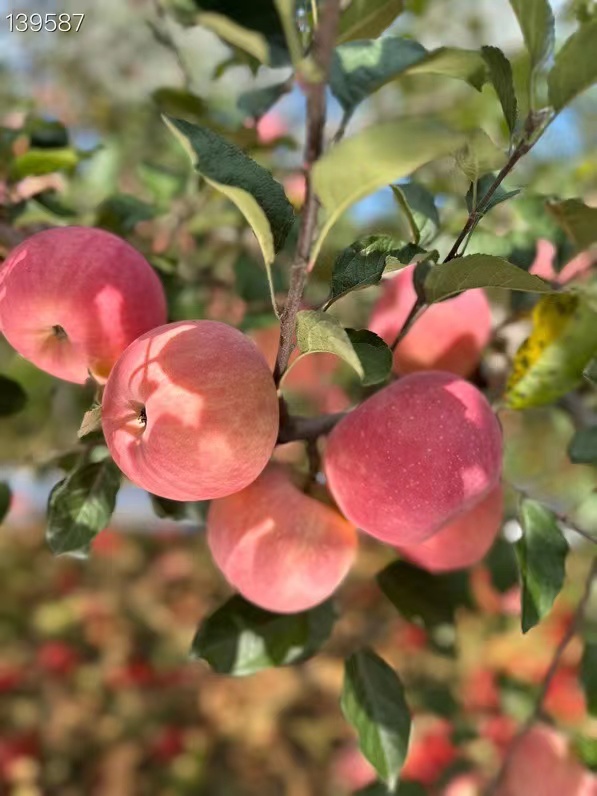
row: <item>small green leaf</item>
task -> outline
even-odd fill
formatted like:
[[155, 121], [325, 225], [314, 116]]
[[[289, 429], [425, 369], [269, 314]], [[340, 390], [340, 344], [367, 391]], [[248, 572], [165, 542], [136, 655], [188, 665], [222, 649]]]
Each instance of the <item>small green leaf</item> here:
[[308, 659], [317, 653], [331, 634], [335, 619], [333, 604], [328, 601], [309, 611], [288, 615], [271, 613], [255, 606], [236, 595], [203, 621], [193, 640], [190, 654], [193, 659], [205, 659], [217, 673], [238, 676], [247, 676], [267, 668], [294, 664]]
[[362, 363], [354, 349], [347, 333], [338, 320], [332, 316], [322, 311], [312, 310], [307, 310], [298, 312], [296, 331], [298, 348], [302, 354], [323, 352], [337, 355], [350, 365], [362, 379], [366, 375]]
[[425, 245], [434, 239], [440, 227], [439, 214], [432, 194], [422, 185], [413, 181], [407, 183], [390, 186], [398, 203], [407, 216], [413, 235], [413, 243]]
[[77, 435], [79, 439], [81, 439], [91, 434], [101, 431], [102, 427], [101, 419], [102, 417], [102, 408], [98, 405], [85, 412], [79, 429]]
[[581, 736], [577, 736], [573, 741], [572, 750], [584, 767], [589, 770], [595, 772], [597, 771], [597, 739], [591, 737]]
[[43, 149], [46, 148], [58, 149], [67, 148], [69, 143], [68, 131], [62, 123], [56, 120], [47, 119], [40, 117], [29, 117], [25, 124], [24, 130], [29, 136], [31, 147]]
[[152, 92], [151, 98], [161, 113], [178, 118], [183, 118], [194, 123], [201, 123], [204, 118], [208, 115], [208, 107], [203, 99], [183, 88], [161, 87]]
[[19, 383], [3, 375], [0, 375], [0, 417], [6, 417], [21, 411], [27, 403], [27, 395]]
[[597, 18], [579, 27], [577, 31], [570, 36], [556, 56], [555, 63], [548, 76], [549, 99], [552, 106], [559, 111], [579, 94], [587, 89], [597, 81], [597, 62], [594, 55], [597, 44]]
[[[471, 212], [475, 209], [474, 205], [475, 195], [476, 194], [477, 208], [482, 199], [495, 181], [495, 174], [489, 172], [478, 179], [476, 185], [476, 193], [473, 189], [472, 183], [466, 195], [466, 201], [467, 209]], [[496, 206], [515, 197], [520, 193], [520, 189], [515, 189], [507, 192], [500, 184], [494, 192], [490, 199], [483, 206], [481, 213], [484, 215]]]
[[325, 310], [334, 302], [351, 291], [378, 284], [388, 264], [389, 257], [408, 265], [415, 256], [424, 251], [413, 245], [403, 247], [399, 246], [394, 239], [389, 236], [367, 236], [354, 242], [340, 253], [334, 262], [330, 297], [326, 303]]
[[342, 12], [337, 40], [339, 44], [357, 39], [376, 38], [388, 28], [399, 14], [403, 11], [404, 0], [352, 0], [346, 9]]
[[274, 4], [278, 14], [292, 62], [295, 67], [299, 65], [303, 57], [303, 48], [297, 25], [296, 6], [296, 0], [274, 0]]
[[211, 12], [199, 13], [196, 19], [197, 24], [201, 25], [214, 33], [226, 43], [248, 54], [254, 58], [261, 64], [268, 66], [285, 66], [285, 59], [276, 47], [271, 46], [265, 35], [256, 30], [245, 27], [229, 17], [219, 13]]
[[17, 181], [29, 176], [41, 176], [60, 171], [73, 172], [81, 158], [78, 152], [72, 148], [54, 149], [41, 148], [36, 150], [32, 148], [14, 159], [10, 168], [11, 177]]
[[46, 189], [34, 195], [32, 199], [51, 213], [60, 217], [69, 218], [77, 215], [77, 210], [72, 206], [63, 201], [58, 191], [54, 189]]
[[388, 36], [372, 40], [353, 41], [338, 46], [333, 54], [329, 81], [331, 89], [346, 113], [351, 114], [358, 104], [380, 88], [426, 56], [428, 51], [420, 44], [414, 40]]
[[504, 153], [482, 129], [476, 129], [469, 133], [465, 144], [455, 152], [455, 159], [458, 166], [471, 182], [478, 180], [481, 174], [499, 168], [504, 160]]
[[345, 718], [357, 732], [361, 751], [390, 789], [395, 789], [408, 749], [411, 725], [411, 717], [404, 693], [404, 688], [396, 672], [382, 659], [370, 650], [366, 649], [354, 653], [345, 661], [345, 673], [340, 705]]
[[468, 289], [491, 287], [520, 291], [547, 293], [554, 292], [548, 283], [501, 257], [481, 254], [474, 254], [457, 258], [432, 268], [425, 282], [425, 293], [428, 304], [437, 302]]
[[463, 136], [436, 122], [426, 119], [404, 119], [383, 123], [369, 128], [341, 142], [326, 153], [315, 165], [312, 173], [314, 189], [322, 204], [326, 215], [326, 219], [312, 255], [314, 261], [326, 236], [334, 224], [351, 205], [378, 189], [407, 176], [426, 163], [454, 151], [462, 142]]
[[588, 381], [593, 384], [597, 385], [597, 358], [593, 358], [588, 364], [585, 368], [583, 372], [583, 377]]
[[585, 250], [597, 242], [597, 208], [589, 207], [579, 199], [574, 198], [556, 202], [546, 202], [546, 209], [551, 216], [563, 230], [578, 250]]
[[463, 585], [462, 573], [439, 575], [433, 575], [405, 561], [396, 561], [384, 568], [377, 576], [377, 581], [381, 590], [403, 617], [409, 621], [421, 622], [426, 629], [431, 631], [443, 625], [454, 625], [456, 609], [462, 605], [469, 605], [470, 599], [467, 590]]
[[482, 46], [481, 51], [489, 70], [489, 76], [500, 102], [509, 131], [512, 135], [516, 125], [518, 112], [516, 95], [514, 85], [512, 69], [510, 62], [504, 54], [498, 47], [490, 46]]
[[8, 483], [3, 481], [4, 482], [0, 482], [0, 524], [3, 522], [7, 515], [10, 508], [12, 494]]
[[271, 267], [276, 253], [281, 249], [294, 222], [294, 211], [281, 185], [272, 177], [271, 173], [251, 159], [235, 146], [208, 129], [194, 125], [179, 119], [165, 118], [167, 125], [180, 140], [191, 155], [197, 158], [195, 167], [209, 185], [222, 193], [236, 205], [253, 229], [261, 248], [266, 267], [273, 307], [276, 309], [274, 289]]
[[597, 643], [586, 640], [581, 663], [580, 679], [585, 693], [588, 713], [593, 717], [597, 717]]
[[290, 90], [291, 86], [290, 82], [286, 80], [280, 83], [277, 83], [261, 88], [245, 92], [239, 96], [237, 103], [240, 110], [250, 117], [259, 118], [265, 114], [280, 98]]
[[358, 330], [347, 328], [346, 332], [354, 350], [360, 360], [364, 373], [362, 380], [363, 386], [370, 386], [384, 382], [390, 377], [393, 360], [393, 355], [391, 350], [383, 340], [374, 333], [368, 330]]
[[410, 74], [431, 74], [463, 80], [480, 92], [487, 80], [487, 66], [479, 51], [452, 47], [441, 47], [435, 50], [430, 51], [428, 55], [418, 63], [412, 66], [409, 71]]
[[209, 505], [209, 501], [200, 501], [182, 502], [173, 500], [150, 494], [150, 498], [153, 510], [157, 517], [171, 519], [176, 521], [191, 520], [198, 523], [200, 527], [204, 527]]
[[95, 226], [102, 228], [124, 237], [134, 230], [135, 226], [141, 222], [153, 219], [156, 215], [156, 211], [153, 206], [130, 194], [117, 194], [105, 199], [98, 207], [96, 213]]
[[48, 505], [48, 523], [46, 531], [46, 539], [52, 552], [57, 555], [68, 553], [76, 555], [87, 555], [92, 541], [97, 534], [107, 526], [114, 510], [121, 477], [120, 471], [110, 459], [83, 465], [77, 468], [55, 486], [50, 493]]
[[597, 465], [597, 426], [593, 426], [589, 428], [578, 430], [571, 439], [568, 449], [569, 458], [573, 463]]
[[550, 610], [554, 601], [560, 592], [565, 578], [565, 564], [569, 548], [552, 512], [534, 501], [526, 499], [521, 503], [520, 518], [523, 530], [523, 536], [515, 545], [520, 571], [522, 587], [522, 614], [521, 621], [523, 634], [534, 627]]
[[510, 4], [518, 20], [531, 61], [532, 68], [543, 66], [553, 54], [555, 35], [555, 23], [553, 13], [548, 0], [510, 0]]

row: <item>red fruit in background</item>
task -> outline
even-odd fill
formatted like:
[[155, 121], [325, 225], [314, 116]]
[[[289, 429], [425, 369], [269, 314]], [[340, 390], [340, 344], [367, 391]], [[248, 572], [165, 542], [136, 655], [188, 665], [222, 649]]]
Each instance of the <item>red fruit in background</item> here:
[[458, 751], [451, 739], [452, 726], [446, 721], [439, 721], [415, 737], [410, 745], [407, 756], [401, 775], [401, 779], [419, 782], [427, 787], [436, 783], [442, 774], [458, 757]]
[[174, 725], [164, 727], [160, 728], [157, 734], [150, 743], [149, 750], [150, 757], [160, 763], [166, 764], [180, 755], [184, 750], [184, 730]]
[[90, 372], [99, 382], [106, 380], [116, 360], [129, 344], [140, 335], [166, 322], [166, 300], [159, 278], [141, 254], [123, 240], [103, 230], [83, 227], [63, 227], [42, 231], [25, 240], [12, 251], [0, 270], [0, 329], [17, 352], [44, 371], [71, 382], [84, 383]]
[[[443, 370], [465, 377], [471, 374], [479, 363], [482, 353], [490, 338], [492, 323], [491, 308], [483, 290], [477, 289], [466, 291], [458, 296], [430, 306], [415, 323], [396, 349], [394, 356], [394, 371], [400, 375], [422, 370]], [[369, 328], [391, 345], [402, 327], [416, 299], [416, 294], [413, 283], [414, 264], [400, 270], [396, 276], [382, 282], [382, 292], [372, 311]]]
[[545, 712], [558, 721], [572, 724], [580, 722], [585, 718], [587, 710], [584, 692], [579, 682], [579, 674], [577, 670], [570, 667], [558, 669], [552, 679], [544, 703]]
[[553, 265], [556, 254], [556, 247], [551, 241], [540, 238], [537, 242], [536, 257], [529, 270], [533, 274], [562, 285], [573, 279], [586, 273], [594, 263], [596, 258], [594, 252], [586, 251], [578, 254], [568, 262], [564, 266], [560, 272], [556, 272]]
[[491, 547], [502, 525], [503, 509], [503, 492], [500, 484], [472, 508], [455, 518], [428, 539], [416, 545], [398, 547], [400, 554], [422, 568], [432, 572], [443, 572], [467, 568], [481, 561]]
[[375, 770], [372, 766], [364, 757], [356, 745], [350, 745], [342, 748], [335, 752], [332, 762], [332, 775], [334, 782], [340, 787], [352, 792], [365, 787], [375, 781], [377, 777]]
[[241, 490], [257, 478], [271, 457], [278, 434], [279, 410], [277, 391], [268, 365], [254, 343], [235, 328], [216, 321], [184, 321], [159, 327], [136, 339], [118, 360], [106, 385], [102, 403], [102, 423], [106, 442], [117, 465], [133, 483], [159, 496], [182, 501], [218, 498]]
[[37, 651], [37, 664], [44, 672], [51, 675], [67, 677], [73, 673], [81, 663], [78, 651], [71, 645], [61, 641], [48, 641], [41, 645]]
[[207, 521], [207, 541], [215, 563], [229, 581], [246, 599], [268, 610], [284, 613], [303, 611], [322, 602], [333, 593], [348, 572], [356, 554], [357, 536], [354, 527], [333, 509], [301, 491], [292, 481], [289, 472], [281, 466], [269, 466], [256, 481], [244, 490], [221, 500], [211, 502]]
[[420, 543], [484, 498], [498, 483], [501, 470], [502, 434], [497, 420], [484, 396], [471, 384], [448, 373], [432, 371], [406, 376], [381, 390], [343, 418], [329, 435], [325, 457], [325, 469], [330, 490], [340, 509], [353, 524], [375, 537], [397, 547]]

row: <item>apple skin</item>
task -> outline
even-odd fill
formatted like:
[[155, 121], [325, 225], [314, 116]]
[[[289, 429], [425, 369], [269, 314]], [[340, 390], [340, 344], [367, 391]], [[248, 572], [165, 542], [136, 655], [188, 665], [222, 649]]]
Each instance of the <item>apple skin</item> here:
[[[463, 377], [469, 376], [475, 369], [490, 338], [492, 324], [491, 309], [484, 292], [480, 289], [473, 289], [427, 308], [397, 347], [394, 356], [393, 372], [403, 375], [422, 370], [434, 369], [447, 371]], [[390, 345], [393, 343], [416, 299], [416, 294], [413, 283], [414, 264], [400, 270], [396, 276], [382, 282], [382, 294], [374, 306], [368, 328]]]
[[372, 536], [397, 547], [420, 543], [486, 496], [499, 483], [502, 457], [502, 436], [500, 426], [485, 397], [471, 384], [448, 373], [431, 371], [406, 376], [381, 390], [343, 418], [330, 434], [325, 455], [325, 470], [330, 491], [343, 514], [356, 526]]
[[62, 227], [45, 230], [30, 237], [13, 249], [0, 270], [0, 329], [15, 350], [43, 371], [70, 382], [84, 384], [90, 373], [99, 383], [104, 383], [114, 363], [127, 346], [141, 334], [166, 322], [167, 312], [165, 295], [158, 277], [144, 257], [124, 240], [103, 230], [83, 227]]
[[502, 525], [503, 511], [503, 493], [501, 485], [497, 485], [489, 494], [470, 509], [456, 517], [432, 536], [419, 544], [397, 548], [400, 554], [421, 568], [433, 573], [444, 572], [468, 568], [481, 561], [490, 549]]
[[107, 382], [102, 401], [102, 423], [106, 442], [117, 465], [132, 482], [152, 493], [170, 499], [184, 501], [219, 498], [241, 490], [257, 478], [268, 462], [277, 439], [279, 420], [279, 406], [275, 384], [267, 364], [253, 342], [235, 328], [216, 321], [183, 321], [162, 326], [147, 332], [132, 343], [117, 361]]
[[213, 559], [228, 581], [248, 600], [265, 609], [280, 613], [293, 613], [308, 609], [322, 602], [332, 594], [346, 575], [355, 557], [357, 546], [356, 529], [335, 510], [301, 491], [293, 482], [289, 471], [278, 465], [270, 465], [255, 482], [242, 491], [211, 504], [207, 521], [207, 540]]
[[497, 791], [495, 796], [531, 796], [535, 794], [543, 796], [597, 796], [597, 778], [584, 768], [571, 755], [565, 738], [556, 731], [547, 725], [537, 725], [530, 730], [517, 746], [509, 762], [503, 782]]

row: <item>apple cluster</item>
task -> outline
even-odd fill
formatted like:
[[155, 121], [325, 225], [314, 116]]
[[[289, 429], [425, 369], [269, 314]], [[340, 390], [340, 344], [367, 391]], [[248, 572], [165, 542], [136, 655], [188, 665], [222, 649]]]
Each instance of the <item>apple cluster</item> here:
[[[84, 383], [90, 376], [103, 386], [102, 423], [106, 443], [116, 464], [133, 483], [158, 496], [179, 501], [210, 500], [206, 537], [214, 560], [228, 581], [248, 600], [278, 613], [302, 611], [325, 600], [346, 576], [357, 550], [357, 529], [396, 548], [402, 556], [433, 572], [464, 568], [480, 560], [492, 544], [502, 519], [501, 466], [503, 437], [497, 420], [484, 395], [465, 379], [476, 366], [491, 331], [491, 311], [482, 291], [470, 291], [430, 308], [396, 349], [394, 368], [398, 378], [342, 417], [325, 442], [324, 471], [334, 505], [304, 491], [296, 473], [271, 459], [279, 436], [279, 396], [270, 365], [254, 341], [225, 322], [202, 320], [168, 323], [163, 286], [145, 258], [125, 241], [101, 229], [66, 227], [42, 231], [16, 246], [0, 270], [0, 330], [17, 352], [45, 371], [69, 382]], [[412, 266], [386, 282], [371, 319], [371, 329], [390, 340], [401, 327], [414, 295]]]

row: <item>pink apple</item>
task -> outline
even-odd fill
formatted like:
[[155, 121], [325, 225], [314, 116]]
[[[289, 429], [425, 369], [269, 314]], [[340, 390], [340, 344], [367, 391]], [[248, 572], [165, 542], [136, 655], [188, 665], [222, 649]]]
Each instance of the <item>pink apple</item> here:
[[[482, 352], [490, 338], [492, 322], [490, 305], [483, 291], [476, 289], [467, 291], [453, 298], [430, 306], [415, 323], [398, 346], [394, 355], [394, 371], [403, 375], [416, 371], [432, 369], [448, 371], [464, 377], [468, 376], [479, 363]], [[373, 309], [369, 328], [391, 345], [402, 327], [416, 298], [413, 282], [414, 264], [399, 271], [397, 275], [383, 282], [381, 295]]]
[[398, 547], [420, 543], [485, 497], [498, 484], [501, 469], [502, 437], [498, 422], [485, 397], [471, 384], [448, 373], [431, 371], [406, 376], [381, 390], [343, 418], [329, 436], [325, 459], [325, 468], [330, 490], [343, 514], [355, 525], [376, 538]]
[[499, 484], [484, 498], [472, 507], [452, 520], [432, 536], [419, 544], [399, 547], [399, 553], [418, 566], [431, 572], [442, 572], [456, 570], [470, 567], [482, 560], [492, 545], [502, 525], [503, 509], [503, 496], [502, 489]]
[[579, 253], [565, 264], [559, 273], [555, 271], [554, 262], [556, 255], [556, 247], [552, 242], [546, 239], [538, 239], [535, 258], [529, 270], [533, 274], [562, 285], [576, 278], [587, 274], [589, 270], [595, 262], [597, 256], [591, 251], [584, 251]]
[[185, 501], [217, 498], [239, 491], [256, 479], [269, 460], [277, 438], [279, 417], [277, 393], [269, 367], [253, 342], [235, 328], [216, 321], [183, 321], [158, 327], [136, 339], [117, 361], [107, 382], [102, 403], [102, 423], [107, 444], [117, 465], [132, 482], [153, 493], [170, 499]]
[[268, 610], [283, 613], [302, 611], [320, 603], [332, 594], [348, 572], [356, 554], [357, 540], [355, 528], [333, 509], [301, 491], [292, 480], [289, 471], [278, 465], [272, 465], [253, 483], [242, 491], [212, 503], [208, 515], [208, 544], [215, 562], [230, 583], [248, 600]]
[[117, 358], [134, 339], [150, 329], [166, 322], [166, 302], [161, 284], [156, 274], [141, 254], [123, 240], [103, 230], [83, 227], [65, 227], [46, 230], [32, 236], [13, 249], [0, 271], [0, 330], [17, 352], [41, 369], [57, 377], [76, 383], [84, 383], [90, 374], [98, 381], [104, 382]]

